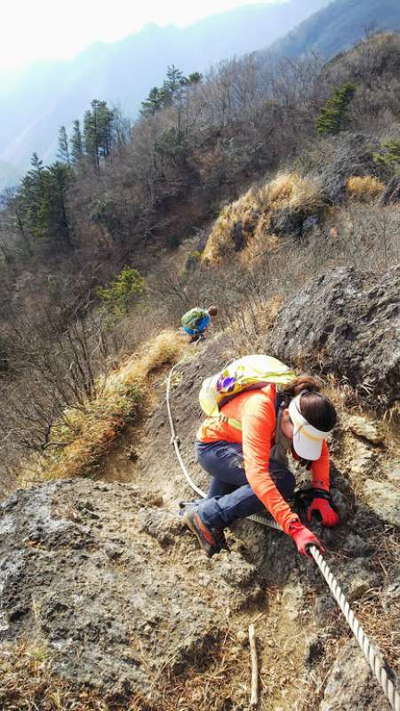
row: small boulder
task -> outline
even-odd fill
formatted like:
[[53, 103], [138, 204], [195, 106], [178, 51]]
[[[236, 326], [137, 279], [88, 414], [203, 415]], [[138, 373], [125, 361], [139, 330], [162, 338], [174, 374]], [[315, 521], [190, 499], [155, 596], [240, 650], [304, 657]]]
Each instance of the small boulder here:
[[384, 440], [384, 435], [380, 430], [380, 426], [376, 421], [370, 420], [360, 416], [352, 416], [348, 418], [347, 425], [351, 432], [360, 437], [376, 445], [381, 444]]
[[375, 481], [368, 478], [363, 487], [364, 499], [377, 516], [388, 523], [400, 528], [400, 490], [388, 482]]
[[400, 488], [400, 460], [386, 460], [382, 465], [382, 470], [385, 475], [394, 485], [398, 485]]
[[345, 201], [347, 196], [346, 186], [348, 178], [355, 176], [372, 176], [379, 177], [383, 172], [373, 158], [373, 153], [379, 146], [375, 140], [362, 134], [343, 133], [332, 140], [333, 144], [333, 150], [330, 160], [323, 161], [319, 172], [319, 176], [322, 182], [322, 192], [328, 203], [335, 205]]
[[397, 571], [397, 580], [385, 588], [382, 593], [381, 600], [383, 608], [386, 614], [391, 614], [395, 613], [398, 618], [400, 607], [400, 578], [399, 571]]
[[354, 709], [368, 709], [368, 711], [382, 711], [386, 706], [380, 686], [372, 675], [370, 668], [356, 641], [352, 640], [343, 646], [330, 672], [325, 689], [323, 699], [319, 707], [319, 711], [354, 711]]

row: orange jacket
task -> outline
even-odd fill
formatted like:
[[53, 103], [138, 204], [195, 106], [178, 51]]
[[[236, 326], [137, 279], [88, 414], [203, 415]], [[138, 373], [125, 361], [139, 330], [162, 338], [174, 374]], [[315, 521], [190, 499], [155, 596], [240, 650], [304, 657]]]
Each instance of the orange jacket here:
[[[280, 526], [287, 534], [291, 522], [299, 520], [297, 515], [293, 513], [274, 483], [269, 473], [270, 450], [275, 441], [276, 417], [275, 405], [276, 395], [276, 385], [270, 385], [260, 390], [244, 392], [238, 395], [221, 408], [222, 415], [240, 421], [242, 429], [238, 430], [227, 422], [209, 418], [202, 424], [197, 434], [199, 440], [206, 443], [222, 440], [229, 442], [241, 443], [243, 448], [245, 474], [252, 489]], [[329, 491], [329, 455], [327, 446], [324, 440], [320, 459], [312, 462], [311, 468], [313, 486]]]

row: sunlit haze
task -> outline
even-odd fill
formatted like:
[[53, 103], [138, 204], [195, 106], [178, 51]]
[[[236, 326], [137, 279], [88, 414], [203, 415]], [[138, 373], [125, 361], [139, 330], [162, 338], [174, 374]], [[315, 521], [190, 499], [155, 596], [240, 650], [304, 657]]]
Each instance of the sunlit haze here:
[[[1, 22], [0, 69], [17, 68], [37, 60], [48, 59], [68, 59], [96, 41], [113, 42], [141, 29], [145, 24], [154, 23], [161, 25], [171, 24], [184, 26], [209, 15], [225, 11], [239, 6], [256, 4], [258, 0], [202, 0], [198, 4], [180, 0], [149, 0], [140, 4], [131, 0], [115, 0], [106, 3], [98, 0], [70, 0], [66, 3], [59, 0], [11, 0], [4, 10]], [[280, 0], [263, 0], [257, 4], [268, 4]]]

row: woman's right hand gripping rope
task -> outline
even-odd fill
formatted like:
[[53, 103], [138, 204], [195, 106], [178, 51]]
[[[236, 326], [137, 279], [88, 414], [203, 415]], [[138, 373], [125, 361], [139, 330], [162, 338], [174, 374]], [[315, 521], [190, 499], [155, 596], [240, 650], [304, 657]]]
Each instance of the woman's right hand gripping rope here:
[[308, 549], [311, 545], [315, 545], [322, 554], [326, 551], [323, 545], [315, 535], [305, 526], [299, 521], [294, 521], [290, 524], [289, 533], [295, 544], [299, 553], [306, 556], [311, 557]]

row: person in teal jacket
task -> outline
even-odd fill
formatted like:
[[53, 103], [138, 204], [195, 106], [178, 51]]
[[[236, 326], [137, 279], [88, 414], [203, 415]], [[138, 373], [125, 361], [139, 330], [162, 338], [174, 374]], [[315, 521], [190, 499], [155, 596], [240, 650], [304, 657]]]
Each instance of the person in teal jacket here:
[[200, 338], [205, 338], [205, 332], [211, 322], [211, 318], [217, 315], [218, 310], [216, 306], [212, 305], [207, 309], [203, 309], [198, 307], [194, 307], [183, 315], [181, 321], [181, 325], [183, 329], [190, 337], [190, 341], [194, 341]]

